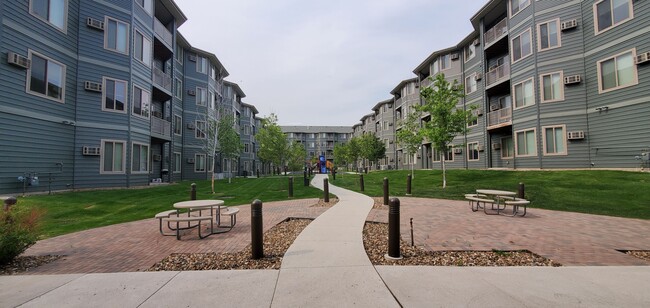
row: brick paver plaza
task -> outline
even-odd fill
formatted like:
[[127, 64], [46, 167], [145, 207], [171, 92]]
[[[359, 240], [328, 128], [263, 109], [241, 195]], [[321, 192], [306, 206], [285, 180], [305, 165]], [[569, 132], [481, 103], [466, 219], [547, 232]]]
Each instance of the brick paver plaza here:
[[[466, 201], [414, 198], [401, 198], [401, 230], [403, 240], [410, 241], [409, 218], [414, 217], [414, 243], [429, 250], [528, 250], [566, 265], [650, 265], [650, 263], [622, 253], [617, 250], [650, 250], [650, 221], [529, 208], [529, 213], [524, 217], [488, 216], [481, 211], [472, 213]], [[250, 244], [250, 205], [241, 205], [237, 224], [230, 233], [213, 235], [200, 241], [193, 230], [179, 241], [174, 236], [161, 236], [158, 231], [158, 220], [150, 219], [104, 227], [61, 236], [41, 241], [26, 251], [26, 255], [66, 255], [61, 260], [30, 270], [27, 274], [50, 274], [142, 271], [172, 253], [215, 252], [235, 252], [243, 249]], [[324, 207], [311, 207], [317, 202], [316, 198], [266, 203], [263, 211], [265, 231], [288, 217], [314, 218], [328, 209]], [[372, 210], [368, 217], [370, 221], [387, 222], [387, 210]]]

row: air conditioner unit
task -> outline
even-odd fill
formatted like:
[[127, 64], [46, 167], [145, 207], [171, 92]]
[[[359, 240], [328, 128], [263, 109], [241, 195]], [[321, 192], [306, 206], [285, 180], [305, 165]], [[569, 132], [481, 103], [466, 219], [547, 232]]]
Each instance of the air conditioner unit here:
[[475, 80], [478, 81], [482, 79], [482, 75], [481, 73], [477, 73], [474, 77]]
[[393, 126], [393, 123], [391, 122], [389, 122], [389, 126]]
[[30, 66], [31, 62], [28, 58], [13, 52], [8, 52], [7, 57], [7, 62], [10, 64], [20, 67], [28, 69]]
[[473, 41], [473, 45], [477, 46], [480, 45], [480, 41], [478, 38]]
[[196, 90], [194, 89], [188, 89], [187, 92], [187, 94], [191, 96], [195, 96], [196, 94]]
[[195, 125], [192, 123], [188, 123], [187, 125], [187, 129], [192, 130], [196, 129], [195, 128]]
[[188, 61], [196, 62], [197, 58], [198, 57], [194, 54], [189, 54], [188, 59], [190, 60]]
[[499, 150], [501, 148], [501, 144], [499, 143], [492, 143], [491, 147], [493, 151], [494, 150]]
[[101, 148], [99, 147], [87, 146], [83, 146], [82, 149], [82, 155], [87, 156], [99, 156], [101, 153]]
[[499, 107], [499, 105], [493, 104], [495, 105], [490, 105], [490, 110], [491, 112], [494, 111], [501, 109]]
[[568, 76], [564, 77], [564, 84], [567, 85], [572, 84], [576, 84], [581, 82], [581, 75], [571, 75], [573, 76]]
[[460, 154], [462, 153], [462, 149], [460, 148], [454, 148], [453, 151], [454, 154]]
[[159, 154], [153, 154], [152, 157], [153, 161], [160, 161], [162, 160], [162, 156]]
[[578, 23], [576, 19], [572, 19], [574, 20], [571, 20], [564, 22], [561, 23], [561, 30], [565, 30], [572, 29], [577, 27]]
[[479, 116], [483, 115], [484, 111], [483, 108], [478, 108], [473, 111], [473, 112], [475, 116]]
[[95, 19], [90, 17], [88, 17], [86, 22], [87, 26], [98, 30], [104, 30], [104, 22], [100, 20]]
[[477, 149], [479, 152], [483, 152], [485, 150], [485, 146], [483, 145], [478, 145]]
[[389, 140], [389, 144], [393, 144], [395, 142], [393, 140]]
[[85, 81], [84, 84], [84, 89], [88, 91], [98, 92], [102, 92], [103, 87], [101, 83], [93, 82], [89, 81]]
[[650, 52], [644, 52], [646, 53], [642, 53], [636, 56], [635, 64], [640, 64], [645, 63], [650, 61]]
[[450, 54], [451, 61], [452, 60], [458, 60], [459, 58], [459, 53], [454, 53]]
[[193, 164], [195, 163], [195, 159], [193, 158], [187, 158], [186, 162], [189, 164]]
[[162, 120], [163, 116], [161, 111], [159, 111], [155, 110], [157, 111], [152, 111], [152, 115], [157, 118], [161, 118]]
[[584, 131], [571, 131], [573, 132], [568, 132], [567, 137], [567, 139], [572, 140], [580, 140], [585, 138], [585, 134]]

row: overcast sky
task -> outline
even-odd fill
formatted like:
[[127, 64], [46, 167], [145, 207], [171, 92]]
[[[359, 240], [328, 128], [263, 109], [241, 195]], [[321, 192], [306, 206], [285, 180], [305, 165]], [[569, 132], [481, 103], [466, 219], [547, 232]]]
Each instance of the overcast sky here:
[[485, 4], [487, 0], [320, 0], [175, 0], [189, 20], [180, 27], [180, 31], [194, 47], [215, 53], [231, 75], [225, 79], [240, 85], [246, 95], [244, 102], [255, 105], [260, 112], [259, 116], [265, 116], [273, 112], [277, 114], [281, 125], [335, 125], [352, 126], [377, 103], [391, 97], [389, 92], [402, 80], [415, 77], [412, 71], [434, 51], [455, 45], [473, 30], [469, 19]]

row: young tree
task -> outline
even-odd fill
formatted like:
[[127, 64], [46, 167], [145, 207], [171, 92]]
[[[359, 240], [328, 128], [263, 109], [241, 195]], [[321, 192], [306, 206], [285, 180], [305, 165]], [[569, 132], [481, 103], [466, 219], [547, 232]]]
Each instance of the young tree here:
[[349, 145], [347, 144], [338, 144], [334, 146], [333, 152], [334, 156], [334, 160], [337, 165], [345, 165], [347, 170], [348, 168], [348, 155]]
[[262, 126], [259, 130], [256, 136], [260, 147], [258, 153], [258, 157], [263, 160], [274, 164], [274, 167], [282, 167], [285, 165], [289, 151], [289, 144], [286, 137], [277, 123], [277, 116], [273, 113], [262, 120]]
[[[421, 124], [420, 126], [421, 113], [414, 109], [410, 108], [414, 110], [407, 115], [406, 119], [400, 122], [400, 129], [396, 132], [397, 142], [400, 145], [405, 149], [409, 157], [414, 157], [418, 149], [421, 145], [424, 138], [420, 132]], [[413, 179], [414, 177], [414, 162], [411, 166], [411, 173]]]
[[220, 110], [208, 108], [206, 112], [204, 113], [199, 112], [199, 118], [204, 124], [203, 126], [199, 125], [195, 128], [197, 131], [197, 135], [202, 135], [204, 136], [202, 148], [206, 154], [206, 161], [212, 161], [211, 189], [213, 194], [215, 193], [215, 168], [214, 159], [216, 156], [218, 149], [219, 122], [218, 119], [220, 114]]
[[287, 160], [288, 168], [292, 171], [301, 170], [305, 165], [306, 152], [304, 146], [296, 141], [289, 145], [288, 157]]
[[350, 141], [346, 144], [347, 150], [346, 156], [347, 158], [346, 160], [358, 167], [358, 160], [360, 157], [360, 138], [358, 137], [354, 137], [350, 139]]
[[231, 183], [232, 173], [232, 160], [240, 156], [243, 146], [240, 137], [235, 128], [235, 117], [229, 113], [222, 112], [220, 119], [217, 125], [219, 134], [218, 135], [218, 148], [219, 152], [224, 159], [228, 161], [229, 167], [229, 183]]
[[441, 153], [441, 163], [443, 174], [443, 190], [446, 186], [446, 179], [445, 156], [449, 145], [457, 135], [464, 134], [468, 132], [467, 124], [474, 120], [471, 110], [465, 110], [461, 108], [456, 108], [456, 104], [464, 95], [462, 84], [458, 84], [455, 79], [451, 84], [445, 78], [444, 74], [440, 74], [433, 78], [429, 77], [433, 82], [432, 86], [422, 89], [420, 93], [426, 103], [416, 108], [420, 112], [430, 114], [431, 120], [423, 123], [420, 133], [423, 137], [430, 141], [438, 153]]
[[360, 154], [362, 158], [366, 159], [370, 162], [376, 162], [381, 158], [385, 157], [385, 152], [386, 150], [385, 145], [379, 138], [372, 134], [365, 134], [359, 139], [359, 144]]

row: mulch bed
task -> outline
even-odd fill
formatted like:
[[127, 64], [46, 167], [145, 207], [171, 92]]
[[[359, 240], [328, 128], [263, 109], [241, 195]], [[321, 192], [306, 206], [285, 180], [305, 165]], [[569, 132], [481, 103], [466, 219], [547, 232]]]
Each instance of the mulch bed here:
[[650, 261], [650, 251], [626, 251], [625, 253], [644, 260], [646, 261]]
[[324, 199], [319, 199], [318, 203], [311, 206], [312, 207], [331, 207], [339, 202], [338, 198], [330, 198], [328, 203], [324, 202]]
[[55, 261], [59, 259], [64, 256], [58, 255], [47, 255], [43, 256], [19, 256], [9, 263], [4, 265], [0, 266], [0, 275], [9, 275], [20, 274], [28, 271], [33, 268]]

